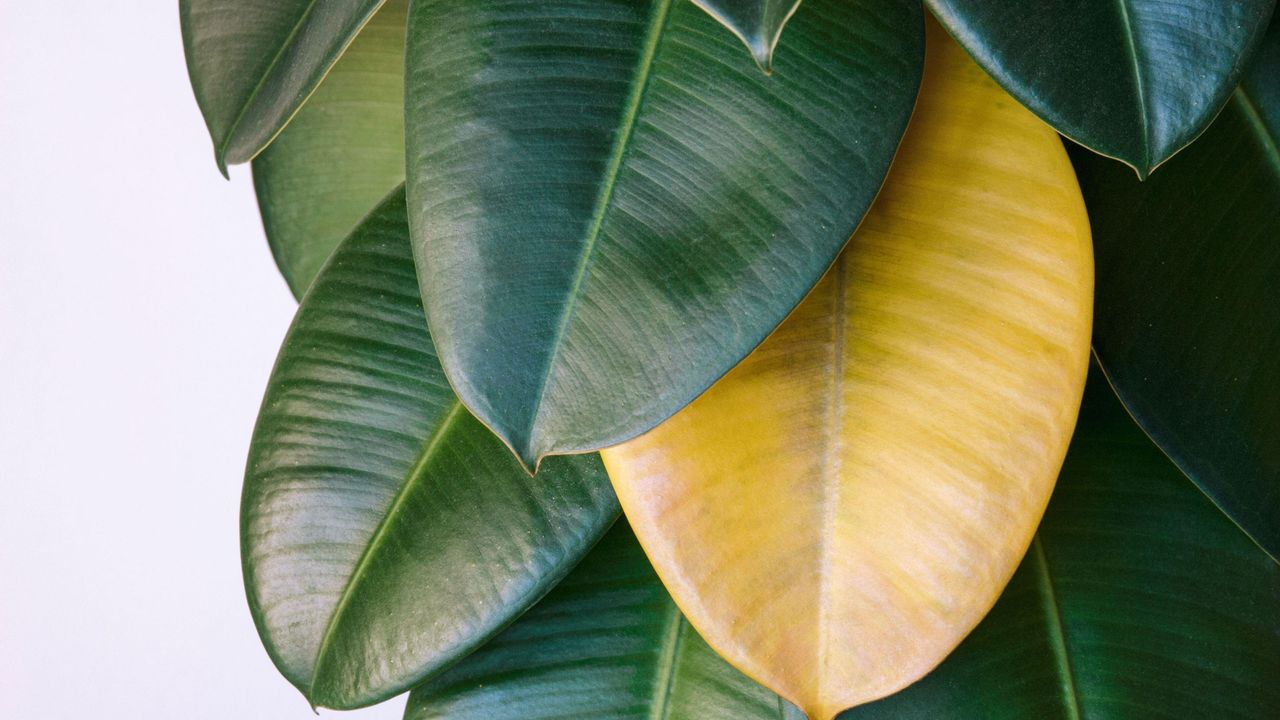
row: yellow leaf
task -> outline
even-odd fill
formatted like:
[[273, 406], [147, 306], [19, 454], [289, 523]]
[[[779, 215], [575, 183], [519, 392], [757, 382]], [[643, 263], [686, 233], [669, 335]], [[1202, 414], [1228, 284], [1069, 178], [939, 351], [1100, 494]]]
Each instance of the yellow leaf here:
[[696, 402], [658, 428], [603, 455], [626, 514], [667, 587], [700, 634], [733, 664], [821, 720], [903, 688], [935, 667], [988, 612], [1025, 552], [1049, 497], [1073, 428], [1087, 371], [1093, 288], [1092, 254], [1087, 218], [1071, 165], [1056, 134], [1001, 90], [940, 30], [931, 23], [922, 96], [890, 177], [872, 210], [832, 270], [773, 336]]

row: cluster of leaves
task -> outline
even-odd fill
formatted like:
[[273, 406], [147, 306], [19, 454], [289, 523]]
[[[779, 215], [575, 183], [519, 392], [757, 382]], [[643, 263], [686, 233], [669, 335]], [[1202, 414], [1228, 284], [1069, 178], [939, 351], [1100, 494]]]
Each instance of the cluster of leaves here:
[[280, 0], [182, 0], [181, 14], [191, 80], [222, 167], [250, 160], [270, 247], [300, 306], [271, 378], [250, 450], [242, 508], [243, 566], [251, 611], [272, 660], [315, 706], [355, 709], [412, 689], [407, 718], [479, 718], [1276, 717], [1280, 696], [1280, 26], [1267, 30], [1275, 0], [1049, 0], [1018, 8], [997, 0], [831, 0]]

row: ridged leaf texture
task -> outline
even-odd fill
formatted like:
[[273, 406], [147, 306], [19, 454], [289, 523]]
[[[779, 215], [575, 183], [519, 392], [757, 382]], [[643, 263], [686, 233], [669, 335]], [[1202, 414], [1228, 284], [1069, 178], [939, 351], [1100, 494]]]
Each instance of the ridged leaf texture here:
[[816, 283], [853, 231], [882, 183], [914, 103], [922, 54], [921, 7], [907, 0], [806, 0], [792, 19], [770, 77], [760, 72], [733, 37], [692, 3], [667, 0], [518, 0], [479, 4], [418, 0], [411, 7], [407, 53], [407, 182], [411, 225], [425, 303], [444, 369], [466, 405], [532, 468], [543, 456], [598, 449], [635, 436], [679, 410], [758, 345]]
[[1262, 552], [1168, 461], [1132, 421], [1099, 373], [1091, 376], [1077, 429], [1053, 498], [1026, 559], [988, 617], [935, 672], [899, 694], [840, 716], [842, 720], [968, 720], [1186, 718], [1270, 719], [1280, 714], [1280, 567]]
[[665, 591], [625, 522], [619, 522], [573, 573], [502, 635], [432, 682], [414, 690], [405, 713], [406, 720], [567, 720], [587, 717], [620, 720], [784, 720], [785, 702], [720, 659], [693, 630]]
[[301, 304], [272, 374], [250, 449], [242, 506], [242, 553], [249, 604], [266, 648], [281, 671], [316, 706], [347, 708], [371, 704], [397, 694], [471, 652], [537, 601], [587, 553], [617, 516], [617, 504], [595, 455], [551, 460], [537, 478], [531, 478], [500, 442], [470, 415], [451, 392], [436, 359], [417, 290], [402, 192], [397, 190], [339, 247]]
[[654, 431], [602, 453], [622, 506], [662, 579], [691, 621], [722, 656], [819, 720], [901, 689], [934, 668], [988, 612], [1025, 552], [1047, 502], [1070, 438], [1087, 373], [1093, 280], [1088, 223], [1069, 160], [1056, 134], [997, 86], [933, 24], [920, 102], [883, 193], [829, 274], [772, 337], [703, 396]]

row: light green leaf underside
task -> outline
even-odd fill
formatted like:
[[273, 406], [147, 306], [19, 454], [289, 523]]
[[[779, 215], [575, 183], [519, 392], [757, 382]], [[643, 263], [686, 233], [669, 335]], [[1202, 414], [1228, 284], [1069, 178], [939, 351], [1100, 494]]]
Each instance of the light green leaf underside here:
[[914, 104], [922, 59], [922, 9], [908, 0], [805, 0], [789, 24], [771, 76], [764, 75], [711, 16], [684, 0], [530, 0], [463, 6], [444, 0], [419, 0], [411, 7], [407, 53], [407, 187], [417, 263], [430, 322], [447, 373], [464, 402], [532, 468], [542, 456], [594, 450], [633, 437], [674, 413], [745, 356], [785, 317], [834, 260], [878, 190]]
[[252, 159], [284, 127], [379, 6], [383, 0], [276, 0], [268, 3], [255, 0], [180, 0], [180, 17], [190, 80], [215, 146], [215, 158], [220, 169]]
[[397, 190], [339, 247], [300, 307], [273, 372], [252, 441], [242, 504], [242, 551], [249, 602], [262, 639], [281, 672], [317, 706], [348, 708], [371, 704], [401, 692], [470, 652], [533, 604], [577, 563], [616, 517], [617, 504], [596, 455], [560, 459], [532, 479], [494, 436], [459, 405], [439, 368], [425, 324], [409, 248], [403, 194]]
[[327, 257], [377, 203], [404, 180], [404, 37], [408, 0], [390, 0], [371, 19], [282, 133], [253, 161], [253, 177], [264, 225], [275, 260], [295, 297], [300, 298]]
[[1242, 718], [1264, 720], [1280, 713], [1280, 568], [1194, 487], [1129, 418], [1098, 371], [1092, 374], [1077, 432], [1036, 541], [996, 607], [960, 647], [931, 674], [895, 696], [842, 714], [841, 720], [969, 720], [1180, 718]]
[[620, 522], [576, 569], [539, 604], [493, 641], [435, 680], [414, 690], [406, 710], [405, 720], [564, 720], [586, 717], [617, 720], [785, 720], [783, 700], [739, 673], [714, 653], [684, 619], [663, 588], [625, 522]]

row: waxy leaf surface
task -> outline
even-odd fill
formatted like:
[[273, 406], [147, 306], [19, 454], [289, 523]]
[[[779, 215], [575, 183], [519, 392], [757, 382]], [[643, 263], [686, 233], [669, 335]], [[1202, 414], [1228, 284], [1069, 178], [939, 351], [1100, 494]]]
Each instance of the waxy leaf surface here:
[[882, 183], [915, 100], [922, 56], [922, 9], [908, 0], [806, 0], [789, 23], [771, 75], [764, 75], [713, 18], [689, 2], [614, 0], [527, 0], [469, 5], [441, 0], [419, 0], [411, 6], [407, 54], [407, 167], [410, 219], [423, 294], [443, 367], [463, 401], [532, 468], [542, 456], [593, 450], [635, 437], [683, 407], [748, 354], [813, 287], [846, 242]]
[[1100, 374], [1091, 377], [1077, 429], [1050, 505], [1027, 557], [992, 612], [940, 667], [902, 693], [841, 715], [842, 720], [1052, 720], [1158, 718], [1229, 718], [1266, 720], [1280, 716], [1280, 569], [1171, 464], [1126, 414]]
[[743, 41], [762, 70], [771, 73], [772, 57], [786, 23], [799, 6], [801, 0], [692, 0], [720, 22]]
[[287, 124], [362, 27], [380, 6], [383, 0], [193, 0], [179, 0], [180, 18], [188, 70], [197, 101], [215, 146], [215, 158], [220, 169], [252, 159]]
[[1094, 343], [1100, 362], [1126, 406], [1151, 437], [1224, 511], [1274, 558], [1280, 558], [1280, 152], [1280, 26], [1270, 32], [1256, 64], [1206, 135], [1144, 184], [1081, 152], [1075, 158], [1094, 228], [1098, 268], [1097, 320]]
[[371, 19], [282, 133], [253, 161], [254, 182], [265, 229], [275, 260], [295, 297], [300, 298], [328, 256], [368, 212], [404, 180], [404, 37], [408, 0], [390, 0]]
[[271, 378], [250, 449], [242, 509], [242, 552], [249, 603], [263, 641], [280, 671], [316, 705], [343, 708], [367, 705], [401, 692], [473, 650], [533, 604], [577, 563], [617, 516], [617, 505], [596, 455], [556, 459], [536, 479], [529, 476], [501, 443], [467, 412], [449, 389], [435, 357], [417, 290], [402, 193], [398, 192], [378, 208], [336, 252], [303, 301]]
[[715, 654], [690, 627], [657, 578], [626, 523], [621, 521], [571, 574], [542, 601], [491, 642], [436, 679], [413, 690], [406, 712], [406, 720], [574, 720], [585, 718], [623, 720], [784, 720], [786, 707], [781, 698], [750, 680]]
[[1087, 369], [1093, 276], [1087, 219], [1071, 166], [1056, 134], [998, 87], [933, 25], [920, 103], [882, 195], [827, 277], [763, 346], [689, 407], [646, 435], [602, 453], [624, 511], [659, 574], [694, 626], [724, 658], [820, 720], [899, 690], [937, 665], [989, 611], [1028, 547], [1057, 475], [1074, 424]]
[[1243, 68], [1265, 30], [1275, 0], [1043, 0], [1033, 3], [1011, 3], [1006, 0], [925, 0], [944, 25], [1006, 90], [1062, 133], [1101, 154], [1121, 160], [1143, 177], [1193, 140], [1209, 125], [1239, 81]]

